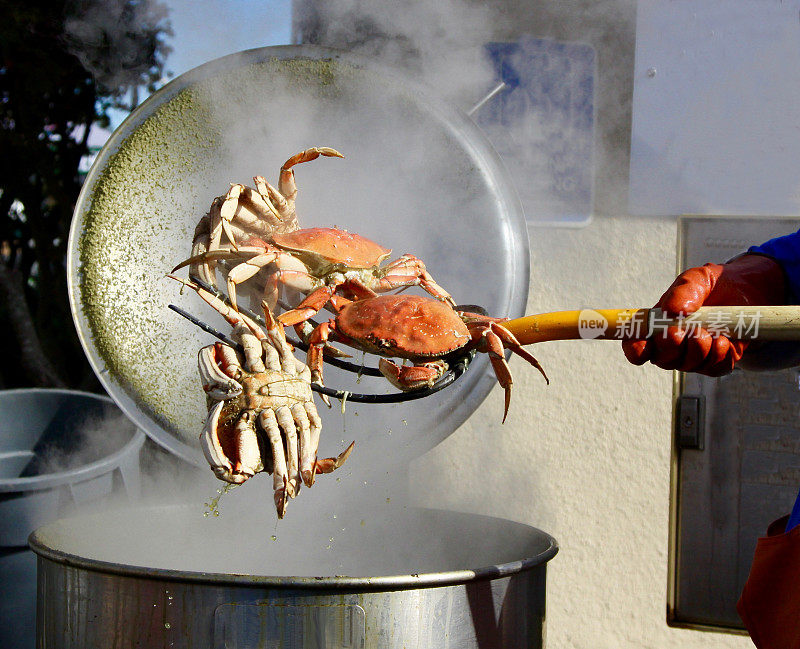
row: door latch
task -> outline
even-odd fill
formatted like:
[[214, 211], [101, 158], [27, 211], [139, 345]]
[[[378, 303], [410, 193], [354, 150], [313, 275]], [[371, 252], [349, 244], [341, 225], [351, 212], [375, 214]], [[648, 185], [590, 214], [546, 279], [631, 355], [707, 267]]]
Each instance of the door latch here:
[[681, 395], [678, 400], [676, 412], [677, 428], [677, 442], [679, 449], [704, 450], [704, 396], [691, 396]]

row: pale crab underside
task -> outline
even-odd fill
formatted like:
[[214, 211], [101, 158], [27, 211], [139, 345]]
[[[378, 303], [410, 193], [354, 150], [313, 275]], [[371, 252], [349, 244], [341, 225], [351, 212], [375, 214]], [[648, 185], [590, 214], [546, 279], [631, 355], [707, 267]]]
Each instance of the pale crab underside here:
[[328, 473], [341, 466], [353, 449], [353, 443], [337, 457], [318, 459], [317, 454], [322, 424], [313, 400], [308, 367], [294, 356], [280, 324], [276, 321], [268, 307], [264, 305], [266, 327], [262, 328], [254, 321], [228, 307], [219, 298], [190, 282], [182, 281], [223, 316], [233, 326], [232, 338], [240, 347], [239, 351], [223, 343], [206, 346], [198, 353], [198, 368], [209, 403], [209, 413], [201, 437], [201, 447], [216, 477], [238, 485], [261, 471], [272, 474], [275, 505], [280, 518], [285, 514], [288, 499], [296, 496], [303, 482], [310, 488], [317, 473]]

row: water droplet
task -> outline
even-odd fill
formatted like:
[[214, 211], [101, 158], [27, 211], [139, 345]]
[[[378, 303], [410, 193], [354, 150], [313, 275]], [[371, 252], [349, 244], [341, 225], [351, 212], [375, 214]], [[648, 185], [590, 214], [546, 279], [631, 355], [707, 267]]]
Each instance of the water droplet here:
[[165, 630], [166, 629], [170, 629], [171, 627], [170, 623], [168, 622], [167, 621], [164, 625]]
[[220, 501], [223, 496], [240, 485], [230, 483], [226, 483], [223, 487], [217, 490], [217, 495], [208, 502], [203, 503], [207, 509], [207, 511], [203, 513], [206, 518], [212, 515], [217, 518], [220, 514], [218, 507]]
[[337, 515], [335, 514], [333, 514], [333, 519], [336, 519], [337, 517]]
[[647, 70], [646, 74], [648, 78], [653, 78], [657, 75], [657, 71], [655, 67], [651, 67]]
[[273, 541], [277, 541], [277, 537], [274, 533], [272, 536], [271, 534], [271, 540]]

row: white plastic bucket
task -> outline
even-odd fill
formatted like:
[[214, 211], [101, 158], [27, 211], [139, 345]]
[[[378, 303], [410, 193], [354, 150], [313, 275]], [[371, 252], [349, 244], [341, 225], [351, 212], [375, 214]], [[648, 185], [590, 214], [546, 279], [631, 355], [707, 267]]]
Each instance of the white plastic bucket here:
[[36, 575], [36, 556], [28, 549], [27, 538], [34, 529], [86, 504], [123, 492], [130, 497], [137, 497], [140, 489], [139, 453], [146, 436], [127, 420], [111, 399], [103, 395], [69, 390], [35, 388], [0, 391], [0, 645], [5, 649], [32, 649], [35, 645]]

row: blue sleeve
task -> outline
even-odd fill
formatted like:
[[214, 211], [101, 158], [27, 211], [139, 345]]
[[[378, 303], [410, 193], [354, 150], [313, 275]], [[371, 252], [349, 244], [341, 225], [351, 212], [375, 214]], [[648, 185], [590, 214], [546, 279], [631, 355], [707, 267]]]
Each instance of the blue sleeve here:
[[751, 247], [747, 252], [764, 254], [776, 260], [782, 267], [786, 275], [790, 290], [794, 297], [794, 302], [798, 302], [798, 296], [800, 296], [800, 230], [792, 234], [772, 239], [760, 245]]

